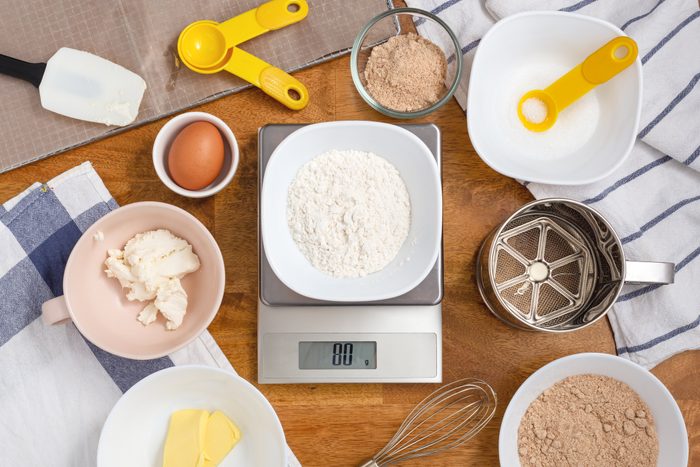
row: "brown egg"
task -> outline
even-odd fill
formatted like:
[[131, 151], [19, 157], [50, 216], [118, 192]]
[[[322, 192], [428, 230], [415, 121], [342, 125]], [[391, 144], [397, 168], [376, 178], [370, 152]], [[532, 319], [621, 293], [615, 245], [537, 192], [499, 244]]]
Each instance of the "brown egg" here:
[[208, 122], [200, 121], [190, 124], [180, 131], [174, 140], [170, 148], [167, 161], [168, 170], [173, 181], [183, 188], [190, 190], [198, 190], [206, 187], [212, 183], [221, 172], [224, 162], [224, 141], [216, 126]]

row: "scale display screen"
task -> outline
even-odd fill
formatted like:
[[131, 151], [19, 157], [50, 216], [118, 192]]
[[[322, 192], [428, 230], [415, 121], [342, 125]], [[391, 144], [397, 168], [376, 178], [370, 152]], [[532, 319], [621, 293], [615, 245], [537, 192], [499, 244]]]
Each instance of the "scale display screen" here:
[[345, 341], [337, 342], [329, 341], [325, 342], [317, 341], [309, 341], [305, 342], [299, 342], [299, 369], [377, 369], [376, 349], [377, 345], [376, 341]]

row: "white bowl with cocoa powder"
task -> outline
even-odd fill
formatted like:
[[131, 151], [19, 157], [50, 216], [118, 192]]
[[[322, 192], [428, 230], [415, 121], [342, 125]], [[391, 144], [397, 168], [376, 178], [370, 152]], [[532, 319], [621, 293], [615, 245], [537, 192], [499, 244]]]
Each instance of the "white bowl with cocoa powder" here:
[[[641, 414], [654, 424], [655, 435], [658, 440], [658, 456], [656, 465], [680, 467], [688, 465], [688, 437], [683, 417], [677, 404], [670, 392], [654, 375], [642, 367], [625, 359], [608, 354], [590, 353], [582, 353], [561, 358], [546, 365], [535, 372], [523, 383], [513, 396], [505, 412], [501, 425], [499, 439], [499, 457], [501, 466], [511, 467], [530, 464], [521, 464], [520, 459], [518, 434], [521, 423], [532, 403], [537, 400], [544, 391], [567, 378], [579, 375], [598, 375], [610, 377], [629, 386], [639, 397], [649, 410], [649, 415]], [[596, 454], [592, 452], [590, 461], [585, 465], [602, 465], [600, 459], [596, 462]], [[559, 443], [565, 445], [573, 440], [563, 439]], [[565, 413], [563, 417], [570, 416]]]

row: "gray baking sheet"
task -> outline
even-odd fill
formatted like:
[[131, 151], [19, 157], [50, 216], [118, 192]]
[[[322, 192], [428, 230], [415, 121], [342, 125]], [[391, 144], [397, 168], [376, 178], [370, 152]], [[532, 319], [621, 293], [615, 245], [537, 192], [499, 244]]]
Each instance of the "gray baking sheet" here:
[[[32, 62], [45, 62], [62, 46], [91, 52], [123, 66], [141, 75], [148, 85], [136, 122], [129, 127], [119, 128], [78, 121], [43, 110], [37, 89], [23, 81], [0, 75], [0, 173], [31, 162], [159, 118], [245, 88], [246, 83], [226, 72], [210, 75], [198, 75], [180, 64], [176, 52], [176, 42], [180, 31], [188, 24], [199, 19], [209, 19], [220, 22], [263, 3], [255, 0], [4, 0], [0, 23], [0, 53]], [[241, 45], [243, 49], [285, 70], [294, 71], [347, 52], [360, 29], [374, 16], [391, 7], [391, 0], [309, 0], [309, 15], [301, 22], [277, 31], [272, 31]], [[397, 32], [386, 30], [386, 37]]]

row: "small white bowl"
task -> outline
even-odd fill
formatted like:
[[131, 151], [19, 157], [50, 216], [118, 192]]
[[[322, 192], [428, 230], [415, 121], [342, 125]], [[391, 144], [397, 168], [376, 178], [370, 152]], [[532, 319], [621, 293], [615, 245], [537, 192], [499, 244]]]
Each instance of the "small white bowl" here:
[[[389, 299], [403, 294], [415, 288], [428, 274], [435, 264], [441, 243], [442, 221], [442, 197], [440, 175], [436, 160], [426, 145], [412, 133], [398, 126], [383, 123], [362, 121], [340, 121], [310, 125], [296, 131], [287, 137], [274, 151], [266, 167], [260, 201], [261, 234], [266, 256], [273, 271], [285, 285], [300, 294], [314, 299], [338, 302], [362, 302]], [[288, 189], [300, 168], [315, 157], [332, 149], [341, 150], [356, 150], [372, 152], [385, 159], [397, 169], [406, 185], [411, 204], [411, 224], [407, 238], [394, 260], [380, 271], [358, 278], [337, 278], [322, 272], [314, 267], [299, 250], [287, 225], [287, 205]]]
[[[551, 139], [546, 142], [548, 156], [543, 158], [545, 149], [535, 156], [522, 142], [533, 139], [516, 131], [527, 131], [517, 125], [516, 106], [517, 100], [513, 101], [514, 87], [524, 79], [523, 74], [542, 73], [548, 66], [560, 66], [565, 71], [579, 64], [589, 55], [613, 38], [624, 34], [619, 28], [602, 20], [576, 14], [559, 12], [530, 12], [510, 16], [496, 23], [483, 37], [475, 54], [469, 85], [467, 115], [469, 135], [474, 148], [481, 158], [493, 169], [505, 175], [523, 180], [548, 184], [573, 185], [592, 183], [609, 175], [622, 164], [630, 152], [637, 136], [642, 100], [642, 68], [640, 59], [606, 83], [598, 87], [585, 97], [593, 107], [591, 115], [595, 114], [595, 102], [589, 99], [597, 99], [599, 120], [588, 139], [577, 148], [565, 149], [561, 141], [554, 143]], [[546, 133], [534, 133], [539, 138], [551, 138], [557, 129], [556, 125]], [[566, 112], [582, 111], [582, 107], [574, 108], [581, 100], [562, 112], [558, 118], [563, 119]], [[583, 119], [583, 115], [569, 113], [567, 118]], [[571, 141], [579, 134], [575, 131], [564, 138]]]
[[561, 358], [546, 365], [535, 372], [523, 383], [513, 396], [504, 414], [499, 435], [499, 457], [501, 466], [514, 467], [520, 466], [518, 450], [518, 431], [521, 420], [530, 405], [542, 392], [556, 383], [570, 376], [585, 374], [593, 374], [611, 377], [620, 381], [631, 387], [649, 407], [655, 422], [659, 445], [658, 466], [686, 467], [688, 460], [688, 437], [682, 414], [674, 398], [665, 386], [651, 373], [642, 367], [630, 361], [613, 355], [596, 353], [582, 353]]
[[[183, 196], [193, 198], [202, 198], [214, 195], [226, 187], [232, 180], [239, 162], [239, 151], [237, 141], [230, 127], [220, 118], [205, 112], [187, 112], [174, 117], [165, 124], [158, 133], [154, 142], [152, 153], [154, 167], [159, 178], [169, 189]], [[224, 165], [218, 177], [208, 186], [200, 190], [189, 190], [181, 187], [172, 180], [167, 168], [167, 159], [171, 144], [179, 133], [188, 125], [198, 121], [205, 121], [211, 123], [217, 127], [224, 141], [224, 148], [225, 152]]]
[[263, 394], [247, 381], [231, 372], [221, 369], [195, 365], [173, 367], [159, 371], [143, 379], [122, 395], [107, 417], [101, 432], [97, 452], [97, 467], [162, 466], [163, 450], [171, 414], [175, 411], [183, 409], [193, 409], [220, 410], [238, 426], [241, 432], [241, 440], [219, 465], [223, 467], [244, 466], [286, 467], [286, 449], [284, 432], [275, 411]]

